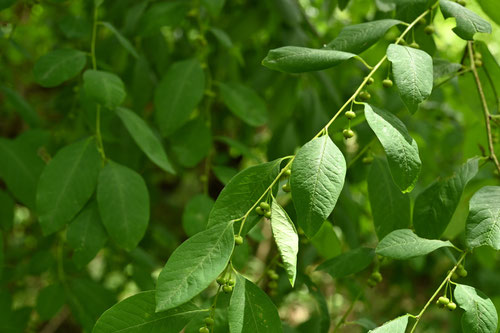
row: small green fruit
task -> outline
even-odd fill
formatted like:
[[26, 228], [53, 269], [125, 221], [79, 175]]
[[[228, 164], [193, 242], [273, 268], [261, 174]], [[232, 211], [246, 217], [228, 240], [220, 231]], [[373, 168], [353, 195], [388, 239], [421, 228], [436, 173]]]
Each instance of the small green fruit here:
[[236, 282], [234, 278], [230, 278], [227, 282], [228, 285], [233, 286], [234, 286]]
[[233, 289], [233, 287], [229, 285], [225, 285], [223, 288], [224, 293], [231, 293]]
[[457, 268], [457, 272], [458, 276], [463, 278], [467, 277], [468, 273], [466, 269], [462, 267]]
[[427, 19], [426, 21], [425, 17], [422, 17], [419, 21], [419, 23], [423, 25], [426, 24], [427, 24]]
[[482, 67], [483, 65], [483, 64], [482, 60], [478, 59], [476, 59], [474, 63], [475, 65], [475, 67]]
[[272, 212], [268, 211], [266, 212], [265, 212], [264, 216], [269, 219], [271, 218], [271, 213]]
[[474, 54], [474, 58], [476, 59], [480, 59], [481, 61], [482, 57], [482, 54], [479, 52], [475, 52]]
[[367, 282], [368, 286], [372, 288], [376, 286], [377, 284], [377, 282], [370, 278], [370, 279], [367, 280]]
[[211, 326], [214, 325], [215, 322], [213, 318], [209, 317], [206, 317], [204, 320], [204, 321], [207, 326]]
[[284, 172], [285, 176], [289, 176], [287, 177], [291, 176], [291, 169], [288, 169]]
[[276, 289], [277, 287], [278, 286], [276, 281], [272, 281], [268, 283], [268, 287], [271, 289]]
[[355, 118], [356, 117], [356, 113], [354, 111], [350, 110], [350, 111], [345, 112], [345, 116], [350, 120]]
[[420, 48], [420, 46], [417, 42], [413, 41], [415, 42], [412, 42], [409, 46], [413, 48], [418, 49]]
[[282, 188], [283, 191], [289, 193], [287, 192], [291, 192], [291, 187], [289, 183], [287, 183], [283, 185]]
[[270, 205], [266, 202], [261, 202], [260, 205], [259, 205], [262, 210], [266, 211], [270, 210]]
[[235, 244], [237, 245], [239, 245], [243, 244], [243, 237], [239, 235], [235, 235]]
[[366, 83], [368, 85], [370, 85], [374, 83], [374, 78], [373, 77], [369, 77]]
[[201, 327], [199, 330], [200, 333], [210, 333], [210, 330], [206, 327]]
[[223, 278], [225, 277], [219, 276], [216, 281], [219, 285], [225, 285], [227, 283], [227, 279]]
[[353, 131], [350, 129], [344, 129], [343, 132], [343, 136], [347, 139], [352, 138], [354, 135], [354, 131]]
[[270, 279], [273, 280], [277, 280], [279, 279], [279, 275], [275, 272], [271, 274], [269, 274]]
[[259, 205], [255, 210], [258, 215], [264, 215], [264, 211], [263, 210]]
[[434, 27], [431, 25], [429, 25], [424, 28], [424, 32], [429, 35], [432, 35], [435, 31]]
[[456, 309], [457, 305], [453, 302], [449, 302], [446, 306], [446, 308], [450, 311], [454, 311]]
[[391, 88], [393, 85], [393, 81], [390, 79], [384, 79], [383, 82], [383, 86], [386, 88]]
[[374, 158], [371, 156], [367, 156], [363, 157], [362, 161], [364, 164], [368, 164], [372, 163]]
[[436, 302], [436, 305], [440, 308], [444, 308], [445, 305], [440, 302], [439, 301], [438, 299]]
[[449, 302], [450, 304], [450, 302], [449, 298], [445, 297], [446, 296], [441, 296], [440, 298], [439, 296], [438, 302], [444, 305], [447, 305]]
[[359, 98], [363, 101], [367, 101], [371, 98], [371, 94], [370, 93], [366, 91], [363, 91], [359, 93]]
[[375, 282], [380, 283], [383, 279], [383, 278], [380, 272], [373, 272], [371, 275], [371, 277]]

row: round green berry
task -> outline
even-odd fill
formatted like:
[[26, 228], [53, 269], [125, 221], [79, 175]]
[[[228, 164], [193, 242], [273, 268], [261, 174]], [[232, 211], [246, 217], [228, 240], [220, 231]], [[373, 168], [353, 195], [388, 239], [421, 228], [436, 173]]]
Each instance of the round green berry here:
[[264, 216], [269, 219], [271, 218], [271, 213], [272, 212], [268, 211], [266, 212], [265, 212]]
[[450, 303], [446, 304], [446, 308], [450, 311], [454, 311], [456, 309], [457, 305], [453, 302], [448, 302]]
[[384, 79], [383, 81], [383, 85], [385, 88], [389, 88], [393, 86], [393, 81], [390, 79]]
[[371, 94], [367, 91], [363, 91], [359, 93], [359, 98], [363, 101], [367, 101], [371, 98]]
[[475, 67], [482, 67], [483, 65], [483, 64], [482, 60], [478, 59], [476, 59], [474, 63], [475, 65]]
[[475, 52], [474, 54], [474, 58], [477, 59], [482, 59], [482, 54], [479, 52]]
[[223, 288], [224, 293], [231, 293], [233, 289], [233, 287], [229, 285], [224, 285]]
[[436, 302], [436, 305], [440, 308], [444, 308], [445, 305], [440, 302], [439, 301], [438, 299]]
[[354, 135], [354, 131], [353, 131], [350, 129], [344, 129], [343, 132], [343, 136], [347, 139], [352, 138]]
[[199, 330], [200, 333], [210, 333], [210, 330], [206, 327], [201, 327]]
[[255, 210], [258, 215], [264, 215], [264, 211], [263, 210], [259, 205]]
[[373, 272], [371, 275], [371, 277], [375, 282], [380, 283], [383, 279], [383, 278], [380, 272]]
[[230, 278], [227, 282], [228, 285], [233, 286], [234, 286], [236, 282], [234, 278]]
[[276, 289], [277, 287], [278, 286], [276, 281], [271, 281], [268, 283], [268, 287], [271, 289]]
[[291, 169], [288, 169], [284, 172], [285, 176], [289, 176], [287, 177], [291, 176]]
[[418, 49], [420, 48], [420, 46], [417, 42], [413, 41], [415, 42], [412, 42], [409, 46], [413, 48]]
[[457, 272], [458, 276], [463, 278], [467, 277], [468, 273], [466, 269], [462, 266], [457, 269]]
[[373, 77], [369, 77], [366, 83], [368, 85], [370, 85], [374, 83], [374, 78]]
[[258, 205], [260, 206], [262, 210], [266, 211], [270, 210], [270, 205], [266, 202], [262, 202]]
[[204, 320], [204, 321], [207, 326], [211, 326], [214, 325], [215, 322], [213, 318], [209, 317], [206, 317]]
[[282, 188], [283, 191], [289, 193], [287, 192], [291, 192], [291, 187], [289, 183], [287, 183], [283, 185]]
[[354, 119], [356, 117], [356, 113], [354, 111], [350, 110], [350, 111], [345, 112], [345, 116], [350, 120], [350, 119]]
[[370, 279], [367, 280], [367, 282], [368, 286], [372, 288], [376, 286], [377, 284], [377, 282], [370, 278]]
[[235, 244], [237, 245], [239, 245], [243, 244], [243, 237], [239, 235], [235, 235]]
[[429, 35], [432, 35], [435, 31], [434, 27], [431, 25], [429, 25], [424, 28], [424, 32]]
[[216, 281], [219, 285], [225, 285], [227, 283], [227, 279], [222, 276], [219, 276]]
[[439, 296], [438, 302], [444, 305], [447, 305], [449, 302], [450, 304], [450, 302], [449, 298], [445, 297], [446, 296], [441, 296], [440, 298]]
[[423, 17], [419, 20], [419, 24], [425, 25], [426, 23], [427, 25], [427, 19], [426, 21], [425, 17]]

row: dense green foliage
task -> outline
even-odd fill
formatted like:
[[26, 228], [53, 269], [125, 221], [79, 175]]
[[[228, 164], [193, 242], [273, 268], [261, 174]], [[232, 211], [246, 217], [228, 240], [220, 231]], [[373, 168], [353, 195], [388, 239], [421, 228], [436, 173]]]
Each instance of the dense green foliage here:
[[498, 255], [500, 248], [500, 15], [500, 6], [493, 0], [278, 0], [267, 1], [181, 0], [86, 0], [0, 0], [0, 104], [0, 332], [161, 332], [210, 333], [449, 332], [498, 333], [500, 301]]

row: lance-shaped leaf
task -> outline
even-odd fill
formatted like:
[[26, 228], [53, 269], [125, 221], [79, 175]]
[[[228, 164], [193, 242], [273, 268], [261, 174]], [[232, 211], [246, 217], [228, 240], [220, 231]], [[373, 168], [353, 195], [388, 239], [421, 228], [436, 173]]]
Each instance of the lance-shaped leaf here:
[[494, 304], [487, 296], [480, 291], [470, 286], [458, 284], [455, 289], [454, 292], [455, 299], [459, 305], [465, 312], [463, 315], [461, 320], [463, 332], [472, 333], [493, 333], [497, 332], [498, 318], [497, 312]]
[[139, 56], [136, 50], [129, 40], [120, 33], [111, 23], [107, 22], [100, 22], [98, 23], [102, 25], [105, 27], [114, 34], [117, 39], [122, 46], [134, 57], [138, 60]]
[[417, 111], [418, 105], [430, 96], [433, 86], [433, 65], [432, 58], [424, 51], [409, 47], [394, 44], [390, 44], [387, 50], [387, 56], [392, 65], [392, 69], [395, 81], [400, 93], [402, 99], [409, 111], [413, 114]]
[[149, 126], [145, 122], [145, 121], [132, 111], [124, 108], [117, 108], [116, 113], [123, 123], [134, 140], [141, 149], [148, 157], [148, 158], [165, 171], [174, 174], [176, 173], [164, 150], [160, 140], [153, 132]]
[[[267, 189], [279, 173], [279, 167], [282, 160], [277, 160], [261, 164], [251, 167], [245, 169], [232, 178], [219, 195], [209, 216], [208, 227], [218, 224], [227, 224], [229, 221], [241, 218], [248, 212], [253, 205]], [[261, 217], [252, 210], [248, 215], [243, 234], [249, 231]]]
[[327, 47], [335, 50], [359, 54], [374, 44], [384, 36], [388, 29], [398, 24], [402, 23], [401, 21], [392, 19], [383, 19], [354, 25], [350, 25], [343, 28], [335, 39], [327, 45]]
[[429, 254], [437, 249], [444, 247], [454, 247], [452, 243], [448, 241], [432, 240], [418, 237], [411, 229], [401, 229], [400, 230], [396, 230], [387, 235], [384, 239], [381, 240], [376, 249], [376, 254], [390, 258], [400, 260], [404, 260]]
[[163, 311], [171, 309], [185, 303], [193, 298], [210, 285], [224, 269], [229, 261], [234, 247], [234, 238], [233, 223], [227, 223], [225, 224], [219, 224], [195, 235], [184, 242], [173, 252], [160, 274], [158, 280], [156, 298], [156, 311]]
[[486, 33], [492, 33], [492, 28], [489, 22], [488, 22], [472, 11], [457, 3], [447, 0], [440, 0], [440, 7], [445, 18], [454, 17], [456, 20], [456, 27], [452, 29], [460, 38], [467, 40], [473, 40], [475, 33], [479, 32]]
[[374, 249], [369, 248], [365, 248], [361, 247], [341, 254], [333, 258], [326, 261], [317, 267], [317, 270], [321, 270], [326, 272], [330, 274], [333, 278], [340, 278], [345, 277], [349, 275], [357, 273], [363, 270], [369, 266], [373, 260], [375, 253]]
[[108, 72], [96, 70], [86, 70], [83, 75], [83, 86], [87, 97], [91, 100], [107, 108], [113, 109], [120, 105], [124, 100], [126, 96], [125, 87], [123, 81], [115, 74]]
[[296, 276], [297, 256], [299, 248], [299, 240], [295, 226], [284, 209], [280, 206], [273, 197], [271, 208], [271, 225], [273, 234], [290, 282], [293, 288]]
[[472, 249], [481, 246], [486, 245], [500, 251], [500, 186], [485, 186], [476, 192], [471, 199], [469, 203], [469, 214], [467, 219], [466, 234], [466, 240], [468, 247]]
[[237, 83], [233, 83], [229, 86], [220, 82], [219, 86], [222, 98], [224, 102], [231, 111], [232, 112], [246, 123], [252, 126], [260, 126], [267, 122], [267, 112], [266, 105], [263, 99], [253, 90], [244, 85]]
[[192, 112], [203, 97], [205, 86], [205, 76], [200, 63], [197, 59], [189, 59], [180, 62], [174, 63], [169, 69], [156, 88], [154, 98], [156, 117], [156, 121], [163, 135], [166, 136], [170, 135], [188, 121]]
[[346, 165], [344, 157], [339, 149], [327, 135], [312, 140], [303, 146], [297, 154], [292, 166], [292, 173], [290, 181], [293, 201], [297, 212], [298, 224], [309, 238], [313, 237], [333, 210], [344, 184], [346, 169]]
[[356, 56], [355, 54], [341, 51], [326, 49], [316, 49], [292, 46], [287, 46], [271, 50], [262, 62], [263, 65], [271, 69], [289, 73], [298, 73], [323, 70], [337, 65], [344, 61]]
[[96, 185], [99, 171], [101, 164], [94, 138], [89, 138], [62, 148], [47, 165], [41, 175], [38, 184], [36, 201], [40, 224], [45, 235], [58, 231], [67, 223], [72, 220], [77, 213], [81, 210], [94, 192]]
[[61, 49], [49, 52], [38, 59], [33, 69], [36, 82], [45, 87], [54, 87], [76, 76], [85, 67], [86, 61], [86, 53], [72, 49]]
[[419, 236], [432, 239], [436, 239], [440, 237], [450, 222], [453, 215], [458, 205], [464, 189], [467, 184], [478, 172], [478, 158], [474, 158], [468, 160], [460, 169], [449, 178], [439, 179], [418, 195], [415, 201], [413, 213], [413, 223], [416, 232]]
[[228, 320], [231, 333], [271, 333], [282, 332], [281, 321], [276, 307], [266, 294], [257, 286], [248, 280], [237, 274], [236, 284], [230, 302], [228, 313]]
[[406, 228], [410, 225], [411, 220], [410, 209], [410, 199], [408, 194], [401, 192], [392, 179], [387, 163], [383, 160], [379, 159], [375, 159], [371, 167], [368, 177], [368, 191], [375, 229], [375, 231], [379, 239], [383, 238], [389, 233], [395, 230]]
[[386, 153], [390, 170], [395, 183], [399, 187], [402, 192], [410, 192], [415, 186], [421, 167], [421, 163], [417, 144], [409, 134], [403, 122], [390, 112], [365, 104], [365, 114], [367, 122], [381, 143]]
[[94, 327], [92, 333], [108, 333], [123, 332], [132, 333], [153, 332], [176, 333], [182, 330], [191, 319], [205, 311], [198, 308], [195, 304], [190, 302], [170, 310], [156, 313], [155, 310], [155, 291], [145, 291], [132, 296], [116, 304], [101, 315]]
[[121, 247], [128, 250], [135, 248], [144, 235], [149, 221], [149, 194], [145, 183], [142, 177], [134, 171], [126, 167], [114, 162], [109, 162], [101, 171], [99, 175], [97, 194], [97, 200], [100, 214], [104, 225], [110, 237]]
[[369, 333], [405, 333], [408, 323], [408, 315], [405, 315], [392, 320], [373, 330], [370, 330]]

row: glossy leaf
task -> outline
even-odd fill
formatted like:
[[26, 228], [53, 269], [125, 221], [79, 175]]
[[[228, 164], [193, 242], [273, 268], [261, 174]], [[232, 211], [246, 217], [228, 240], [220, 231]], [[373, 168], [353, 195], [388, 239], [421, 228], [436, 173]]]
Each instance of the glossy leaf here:
[[188, 236], [192, 236], [206, 229], [210, 212], [214, 204], [213, 199], [208, 196], [204, 194], [200, 194], [190, 199], [186, 205], [182, 217], [182, 223], [184, 230]]
[[155, 92], [154, 100], [156, 116], [156, 121], [163, 135], [166, 136], [170, 135], [188, 121], [190, 115], [201, 100], [203, 96], [205, 87], [205, 76], [201, 65], [197, 59], [189, 59], [173, 64], [157, 86]]
[[438, 180], [432, 184], [418, 195], [415, 201], [413, 212], [413, 224], [417, 235], [427, 238], [436, 239], [441, 236], [450, 222], [459, 202], [466, 185], [478, 172], [478, 158], [474, 158], [469, 160], [463, 165], [450, 177]]
[[349, 25], [343, 28], [335, 39], [326, 46], [334, 50], [354, 53], [357, 54], [361, 53], [381, 39], [390, 28], [398, 24], [402, 23], [401, 21], [392, 19], [382, 19], [353, 25]]
[[455, 299], [459, 305], [465, 312], [463, 315], [461, 320], [463, 332], [478, 333], [493, 333], [497, 332], [498, 318], [497, 312], [494, 304], [489, 298], [480, 291], [470, 286], [459, 284], [457, 284], [454, 293]]
[[35, 81], [44, 87], [54, 87], [78, 75], [82, 71], [86, 64], [87, 57], [84, 52], [72, 49], [61, 49], [52, 51], [44, 55], [37, 60], [34, 67], [34, 73]]
[[97, 254], [100, 249], [104, 246], [108, 238], [100, 217], [97, 204], [95, 201], [91, 201], [78, 215], [70, 224], [67, 230], [67, 239], [68, 245], [74, 249], [73, 256], [73, 260], [78, 267], [83, 267], [89, 263]]
[[240, 275], [237, 275], [236, 284], [230, 302], [228, 313], [229, 325], [231, 333], [271, 333], [282, 332], [281, 321], [276, 307], [266, 294], [257, 286]]
[[500, 186], [485, 186], [476, 192], [471, 199], [469, 203], [469, 214], [467, 219], [466, 234], [466, 238], [467, 246], [471, 249], [486, 245], [491, 247], [496, 250], [500, 250]]
[[14, 201], [9, 194], [1, 190], [0, 191], [0, 228], [6, 231], [10, 230], [13, 226], [14, 214], [14, 205], [15, 205]]
[[205, 311], [200, 309], [193, 303], [187, 303], [171, 310], [155, 313], [155, 291], [145, 291], [127, 298], [118, 303], [106, 311], [102, 315], [97, 321], [92, 333], [104, 333], [123, 332], [132, 333], [153, 332], [176, 333], [180, 332], [191, 319]]
[[158, 278], [156, 298], [156, 311], [165, 311], [176, 307], [187, 302], [197, 295], [211, 284], [224, 269], [229, 261], [234, 247], [234, 232], [232, 223], [225, 223], [216, 225], [193, 236], [180, 245], [172, 254], [165, 265]]
[[472, 11], [461, 5], [455, 2], [447, 0], [440, 0], [440, 7], [445, 18], [452, 17], [456, 18], [456, 27], [452, 29], [460, 38], [467, 40], [473, 40], [475, 33], [479, 32], [486, 33], [492, 33], [492, 28], [489, 22], [488, 22]]
[[304, 231], [307, 237], [311, 238], [317, 233], [323, 223], [332, 212], [343, 187], [346, 171], [346, 165], [344, 157], [342, 153], [329, 137], [330, 136], [326, 135], [312, 140], [303, 146], [298, 152], [292, 165], [292, 174], [290, 180], [292, 191], [292, 197], [297, 214], [298, 224]]
[[39, 180], [36, 194], [37, 198], [37, 209], [42, 230], [45, 235], [50, 234], [59, 230], [66, 224], [70, 222], [83, 207], [93, 194], [96, 186], [99, 170], [101, 166], [101, 161], [94, 138], [89, 138], [62, 148], [47, 165], [43, 171]]
[[135, 248], [144, 235], [149, 221], [149, 196], [147, 187], [142, 177], [134, 171], [126, 167], [114, 162], [110, 162], [100, 171], [97, 189], [97, 201], [101, 218], [110, 238], [114, 240], [119, 246], [127, 250], [131, 250]]
[[387, 162], [376, 158], [372, 164], [367, 180], [368, 184], [368, 192], [375, 230], [378, 238], [381, 239], [394, 230], [406, 228], [411, 224], [410, 206], [410, 200], [409, 195], [401, 192], [392, 179]]
[[118, 76], [112, 73], [98, 70], [86, 70], [83, 75], [83, 86], [87, 97], [91, 100], [109, 109], [113, 109], [122, 104], [126, 96], [125, 87], [123, 82]]
[[283, 264], [287, 273], [289, 280], [293, 288], [295, 282], [297, 266], [297, 256], [299, 249], [299, 238], [295, 226], [286, 212], [277, 202], [273, 197], [271, 208], [271, 224], [273, 236], [281, 256]]
[[165, 171], [175, 175], [175, 171], [165, 152], [160, 140], [142, 118], [132, 111], [125, 108], [117, 108], [116, 113], [123, 123], [134, 140], [141, 149], [148, 157], [148, 158]]
[[384, 148], [393, 180], [403, 193], [412, 191], [416, 183], [421, 167], [421, 163], [417, 144], [409, 134], [403, 122], [390, 112], [365, 104], [365, 112], [366, 120]]
[[320, 264], [317, 269], [328, 273], [334, 278], [340, 278], [348, 276], [359, 272], [365, 269], [370, 265], [373, 260], [375, 255], [374, 249], [361, 247], [341, 254]]
[[442, 247], [453, 247], [452, 243], [448, 241], [434, 240], [422, 238], [418, 237], [411, 229], [400, 229], [392, 232], [380, 241], [376, 249], [376, 254], [386, 257], [399, 260], [405, 260], [420, 256], [426, 255]]
[[392, 69], [395, 81], [400, 93], [402, 99], [409, 111], [413, 114], [417, 111], [418, 105], [429, 97], [432, 91], [433, 85], [433, 65], [432, 58], [424, 51], [402, 45], [390, 44], [387, 50], [387, 56], [392, 65]]
[[369, 333], [405, 333], [408, 323], [408, 315], [406, 315], [397, 318], [391, 321], [387, 322], [381, 326], [373, 330], [370, 330]]
[[237, 83], [228, 84], [220, 83], [219, 86], [222, 99], [229, 109], [238, 117], [251, 126], [260, 126], [267, 122], [267, 111], [265, 102], [254, 90], [244, 85]]
[[335, 66], [355, 56], [353, 53], [327, 49], [316, 49], [292, 46], [286, 46], [276, 49], [270, 50], [266, 57], [262, 62], [263, 65], [271, 69], [289, 73], [300, 73], [327, 69]]
[[133, 57], [137, 59], [139, 58], [139, 56], [136, 50], [129, 40], [118, 31], [111, 23], [107, 22], [100, 22], [98, 23], [102, 25], [105, 27], [114, 34], [117, 39], [119, 42]]

